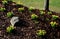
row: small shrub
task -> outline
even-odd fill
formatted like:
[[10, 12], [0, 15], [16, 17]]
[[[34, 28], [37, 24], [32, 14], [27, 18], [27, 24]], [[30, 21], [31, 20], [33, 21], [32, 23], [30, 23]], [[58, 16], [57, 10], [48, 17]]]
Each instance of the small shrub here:
[[18, 8], [19, 13], [20, 12], [24, 11], [24, 7], [22, 8]]
[[40, 11], [40, 15], [44, 15], [46, 13], [44, 11]]
[[12, 33], [12, 32], [15, 28], [15, 27], [11, 25], [9, 26], [8, 26], [6, 30], [8, 33]]
[[39, 36], [43, 36], [47, 33], [46, 32], [45, 30], [37, 30], [37, 33], [35, 33]]
[[35, 14], [32, 14], [31, 17], [32, 20], [35, 20], [39, 17]]
[[59, 16], [56, 15], [52, 15], [52, 19], [56, 20], [56, 18], [57, 20]]
[[8, 2], [6, 0], [1, 2], [4, 4], [5, 6]]
[[2, 12], [6, 10], [6, 9], [1, 7], [0, 10]]
[[13, 16], [13, 12], [8, 12], [7, 15], [7, 17], [12, 17]]
[[55, 28], [57, 24], [58, 23], [51, 21], [53, 22], [50, 22], [51, 27]]

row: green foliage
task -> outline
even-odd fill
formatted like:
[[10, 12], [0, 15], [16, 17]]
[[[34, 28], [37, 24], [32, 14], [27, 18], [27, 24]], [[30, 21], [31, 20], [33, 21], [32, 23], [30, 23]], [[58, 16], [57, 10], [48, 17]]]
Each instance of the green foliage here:
[[44, 11], [40, 11], [40, 15], [44, 15], [46, 13]]
[[5, 6], [8, 2], [5, 0], [1, 2], [4, 4]]
[[45, 30], [37, 30], [37, 33], [35, 33], [39, 36], [43, 36], [47, 33], [46, 32]]
[[13, 12], [8, 12], [7, 15], [7, 17], [12, 17], [13, 16]]
[[24, 7], [20, 8], [18, 8], [19, 13], [20, 12], [24, 11]]
[[7, 27], [6, 30], [9, 34], [10, 33], [15, 29], [15, 27], [10, 25], [10, 26]]
[[50, 15], [53, 13], [51, 12], [46, 13], [49, 15]]
[[32, 14], [31, 17], [31, 19], [35, 20], [39, 17], [35, 14]]
[[57, 20], [59, 16], [56, 15], [52, 15], [52, 19], [56, 20], [56, 18]]
[[57, 24], [58, 23], [51, 21], [53, 22], [50, 22], [51, 27], [55, 28]]
[[5, 8], [0, 7], [0, 11], [2, 12], [6, 10]]
[[29, 9], [27, 10], [31, 11], [35, 8], [33, 7], [29, 7]]

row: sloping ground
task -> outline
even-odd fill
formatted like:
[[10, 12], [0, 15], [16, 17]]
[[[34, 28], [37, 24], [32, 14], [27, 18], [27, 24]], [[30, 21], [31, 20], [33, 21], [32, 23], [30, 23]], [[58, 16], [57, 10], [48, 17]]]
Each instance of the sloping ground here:
[[[0, 39], [60, 39], [60, 18], [60, 14], [58, 14], [55, 12], [50, 11], [53, 13], [50, 15], [49, 15], [45, 12], [47, 11], [37, 9], [33, 9], [31, 12], [27, 9], [30, 9], [22, 5], [18, 5], [18, 6], [14, 3], [16, 2], [8, 2], [8, 4], [7, 5], [3, 5], [1, 1], [0, 3], [0, 7], [5, 7], [6, 9], [4, 12], [0, 12]], [[14, 32], [10, 34], [6, 32], [6, 28], [11, 25], [10, 23], [10, 19], [12, 19], [7, 17], [7, 12], [13, 12], [13, 15], [16, 16], [20, 17], [20, 18], [22, 22], [18, 27], [16, 24], [16, 28]], [[42, 37], [40, 37], [36, 35], [36, 31], [40, 29], [43, 29], [47, 31], [46, 35]], [[31, 18], [31, 14], [33, 14], [33, 13], [39, 16], [38, 21], [40, 22], [36, 24]], [[59, 24], [55, 27], [57, 28], [52, 28], [49, 23], [52, 21], [55, 21]], [[58, 15], [59, 17], [57, 20], [52, 20], [52, 15]], [[24, 7], [24, 11], [23, 12], [19, 12], [18, 9], [19, 8], [21, 7]], [[42, 17], [40, 14], [40, 11], [44, 11], [45, 13]], [[47, 22], [46, 18], [50, 18], [49, 19]], [[24, 25], [21, 25], [22, 24]]]

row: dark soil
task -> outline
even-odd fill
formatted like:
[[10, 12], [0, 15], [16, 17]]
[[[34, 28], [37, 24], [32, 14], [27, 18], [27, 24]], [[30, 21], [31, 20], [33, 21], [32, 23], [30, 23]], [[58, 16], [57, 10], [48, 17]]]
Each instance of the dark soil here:
[[[51, 10], [52, 14], [52, 15], [48, 15], [47, 13], [42, 16], [39, 14], [41, 10], [37, 9], [35, 9], [30, 12], [27, 7], [23, 6], [24, 5], [19, 5], [17, 6], [15, 2], [8, 2], [8, 4], [7, 5], [3, 5], [1, 1], [0, 3], [0, 7], [5, 7], [6, 9], [6, 11], [2, 12], [0, 12], [0, 39], [60, 39], [60, 19], [60, 14], [52, 11]], [[17, 26], [18, 25], [15, 25], [16, 27], [15, 31], [12, 31], [14, 32], [10, 34], [6, 32], [6, 28], [11, 25], [10, 23], [10, 19], [12, 18], [8, 18], [6, 15], [8, 11], [9, 13], [11, 10], [14, 14], [14, 16], [16, 16], [20, 17], [21, 21], [21, 24]], [[40, 37], [36, 35], [36, 31], [40, 29], [43, 29], [47, 31], [47, 34], [45, 36], [41, 37]], [[33, 23], [35, 22], [31, 19], [31, 14], [33, 14], [33, 13], [39, 16], [39, 21], [38, 19], [39, 23], [35, 24], [37, 23]], [[55, 21], [58, 22], [58, 26], [56, 28], [52, 28], [49, 23], [52, 21]], [[59, 18], [56, 20], [52, 20], [51, 17], [53, 15], [54, 14], [59, 16]], [[24, 7], [25, 8], [23, 12], [19, 12], [17, 9], [21, 7]], [[51, 19], [48, 21], [44, 20], [47, 18]], [[44, 10], [43, 9], [43, 11], [44, 11]], [[46, 11], [45, 10], [45, 12], [46, 12]]]

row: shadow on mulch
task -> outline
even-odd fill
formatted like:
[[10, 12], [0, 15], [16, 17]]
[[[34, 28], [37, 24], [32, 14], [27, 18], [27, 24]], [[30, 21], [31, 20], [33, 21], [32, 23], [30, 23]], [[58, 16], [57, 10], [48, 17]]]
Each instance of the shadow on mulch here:
[[14, 29], [11, 33], [6, 33], [8, 34], [16, 36], [21, 36], [23, 32], [22, 31], [18, 31]]
[[16, 22], [14, 26], [19, 27], [25, 27], [23, 26], [28, 27], [29, 23], [23, 20], [18, 21], [20, 22]]

